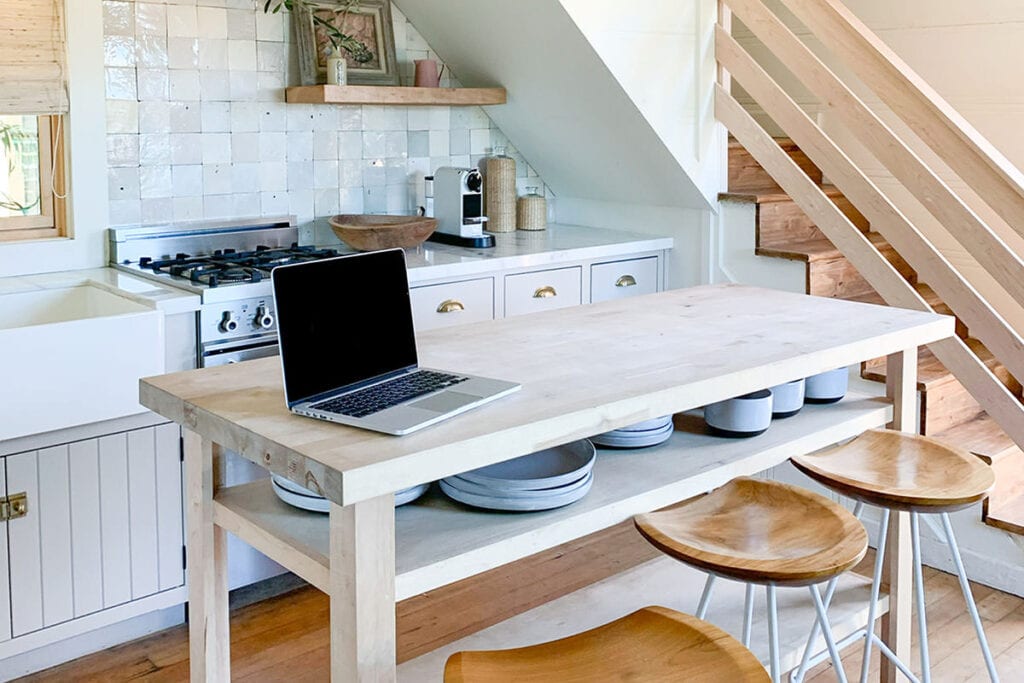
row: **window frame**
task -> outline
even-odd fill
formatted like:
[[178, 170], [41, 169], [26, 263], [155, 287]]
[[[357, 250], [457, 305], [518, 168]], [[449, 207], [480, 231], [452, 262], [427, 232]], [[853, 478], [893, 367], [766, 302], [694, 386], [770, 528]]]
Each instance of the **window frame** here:
[[[37, 116], [39, 140], [39, 163], [40, 214], [31, 216], [14, 216], [0, 217], [0, 242], [6, 242], [61, 238], [67, 236], [66, 200], [56, 195], [66, 195], [66, 175], [63, 133], [64, 126], [59, 114]], [[56, 164], [49, 163], [55, 158]]]

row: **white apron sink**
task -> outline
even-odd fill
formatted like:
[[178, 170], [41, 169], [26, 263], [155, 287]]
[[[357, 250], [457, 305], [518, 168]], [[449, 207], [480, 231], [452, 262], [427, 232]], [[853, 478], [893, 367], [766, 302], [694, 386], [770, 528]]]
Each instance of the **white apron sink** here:
[[163, 314], [94, 284], [85, 283], [78, 286], [13, 293], [0, 296], [0, 441], [143, 412], [138, 402], [138, 378], [164, 372]]

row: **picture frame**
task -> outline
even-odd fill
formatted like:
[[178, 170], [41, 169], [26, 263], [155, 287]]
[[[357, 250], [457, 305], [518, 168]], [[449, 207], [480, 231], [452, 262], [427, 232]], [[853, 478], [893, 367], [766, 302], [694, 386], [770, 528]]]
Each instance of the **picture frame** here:
[[345, 33], [351, 35], [364, 44], [373, 56], [368, 62], [359, 63], [347, 51], [341, 50], [347, 62], [348, 83], [354, 85], [400, 85], [390, 0], [361, 0], [344, 11], [347, 3], [329, 2], [303, 3], [296, 9], [294, 18], [297, 48], [302, 85], [313, 85], [326, 82], [326, 58], [331, 45], [323, 26], [314, 21], [314, 15], [335, 25]]

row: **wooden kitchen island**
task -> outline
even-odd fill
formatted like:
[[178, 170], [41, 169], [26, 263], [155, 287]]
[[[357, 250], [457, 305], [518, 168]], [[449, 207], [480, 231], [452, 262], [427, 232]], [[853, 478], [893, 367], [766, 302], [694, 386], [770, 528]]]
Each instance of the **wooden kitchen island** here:
[[[706, 286], [429, 332], [418, 336], [421, 365], [520, 381], [522, 391], [412, 435], [393, 437], [292, 415], [285, 407], [278, 359], [272, 358], [145, 379], [141, 384], [141, 403], [186, 428], [186, 499], [192, 681], [227, 681], [230, 677], [225, 532], [233, 533], [330, 595], [332, 681], [395, 681], [395, 601], [471, 576], [708, 490], [738, 475], [753, 473], [891, 421], [894, 428], [914, 431], [917, 347], [954, 335], [952, 317], [738, 286]], [[474, 511], [436, 496], [394, 510], [394, 491], [662, 415], [673, 413], [879, 356], [889, 356], [889, 401], [857, 396], [778, 424], [754, 439], [725, 440], [683, 430], [648, 455], [600, 453], [590, 494], [576, 504], [549, 512], [509, 514]], [[277, 500], [266, 481], [225, 488], [219, 486], [221, 448], [234, 450], [270, 471], [323, 494], [332, 502], [330, 517], [294, 510]], [[890, 538], [890, 609], [882, 635], [898, 654], [910, 655], [909, 518], [894, 513]], [[353, 362], [333, 356], [330, 340], [324, 340], [323, 363]]]

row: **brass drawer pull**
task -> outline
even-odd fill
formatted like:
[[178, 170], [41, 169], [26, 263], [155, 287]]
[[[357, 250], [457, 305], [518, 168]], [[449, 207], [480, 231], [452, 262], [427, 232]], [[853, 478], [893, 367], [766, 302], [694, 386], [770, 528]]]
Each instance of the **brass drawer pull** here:
[[27, 515], [27, 496], [25, 492], [21, 492], [4, 498], [0, 498], [0, 522], [7, 521], [23, 517]]
[[545, 286], [537, 289], [533, 294], [533, 298], [549, 298], [557, 296], [557, 293], [554, 287], [550, 286]]
[[617, 287], [628, 287], [637, 285], [636, 279], [631, 275], [626, 274], [620, 277], [616, 280], [615, 285]]
[[452, 299], [443, 301], [435, 310], [439, 313], [449, 313], [463, 311], [465, 310], [465, 306], [460, 301]]

